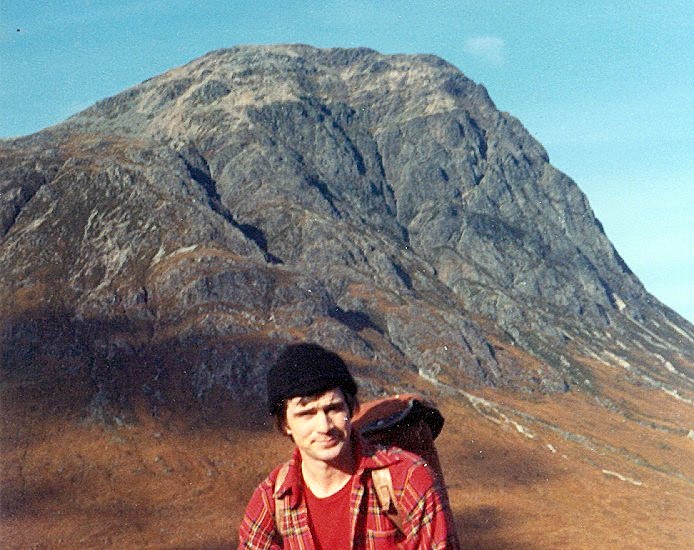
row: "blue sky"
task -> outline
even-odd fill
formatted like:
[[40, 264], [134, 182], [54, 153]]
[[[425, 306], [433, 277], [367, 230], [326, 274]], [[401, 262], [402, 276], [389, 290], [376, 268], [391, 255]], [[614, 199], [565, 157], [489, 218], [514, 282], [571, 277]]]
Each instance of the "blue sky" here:
[[514, 114], [547, 149], [552, 163], [579, 183], [618, 251], [652, 294], [690, 320], [694, 321], [694, 51], [694, 9], [690, 1], [627, 0], [601, 1], [527, 0], [446, 1], [362, 0], [283, 1], [83, 0], [0, 0], [0, 137], [28, 134], [60, 121], [99, 100], [215, 49], [241, 44], [300, 42], [321, 47], [367, 46], [385, 53], [433, 53], [447, 59], [472, 79], [485, 85], [499, 109]]

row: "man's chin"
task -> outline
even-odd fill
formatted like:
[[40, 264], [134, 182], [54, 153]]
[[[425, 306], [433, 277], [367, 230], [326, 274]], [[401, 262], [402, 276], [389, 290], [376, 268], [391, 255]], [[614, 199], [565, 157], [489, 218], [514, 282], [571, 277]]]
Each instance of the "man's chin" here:
[[315, 449], [317, 455], [321, 457], [321, 459], [326, 460], [332, 460], [340, 456], [342, 452], [344, 447], [345, 441], [340, 439], [329, 442], [318, 444]]

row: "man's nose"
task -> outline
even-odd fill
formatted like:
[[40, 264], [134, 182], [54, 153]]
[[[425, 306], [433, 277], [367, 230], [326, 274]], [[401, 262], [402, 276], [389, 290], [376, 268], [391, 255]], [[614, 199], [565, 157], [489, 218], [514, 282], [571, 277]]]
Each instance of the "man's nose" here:
[[332, 421], [329, 414], [324, 411], [320, 411], [317, 415], [318, 429], [322, 431], [328, 431], [332, 426]]

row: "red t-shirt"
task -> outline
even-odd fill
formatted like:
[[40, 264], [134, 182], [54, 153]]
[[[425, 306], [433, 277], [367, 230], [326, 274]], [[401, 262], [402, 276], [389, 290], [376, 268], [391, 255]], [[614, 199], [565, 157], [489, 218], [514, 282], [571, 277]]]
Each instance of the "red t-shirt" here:
[[350, 510], [350, 492], [352, 483], [348, 481], [343, 488], [334, 494], [324, 498], [318, 498], [310, 490], [306, 484], [304, 484], [305, 497], [311, 530], [315, 544], [316, 550], [350, 550], [351, 529], [350, 522], [351, 517]]

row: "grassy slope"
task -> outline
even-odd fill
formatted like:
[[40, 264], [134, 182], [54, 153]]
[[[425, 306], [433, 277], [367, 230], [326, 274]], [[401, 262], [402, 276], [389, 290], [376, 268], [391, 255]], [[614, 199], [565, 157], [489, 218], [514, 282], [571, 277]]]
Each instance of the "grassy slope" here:
[[[291, 446], [263, 422], [234, 422], [235, 415], [191, 422], [161, 409], [154, 414], [144, 403], [136, 407], [136, 422], [106, 424], [83, 421], [69, 415], [51, 416], [51, 409], [27, 398], [31, 390], [5, 382], [2, 387], [2, 516], [0, 538], [3, 548], [219, 548], [233, 546], [240, 517], [252, 489], [265, 473], [289, 452]], [[439, 398], [448, 422], [438, 442], [456, 520], [465, 548], [684, 548], [694, 539], [691, 442], [685, 434], [653, 429], [597, 406], [594, 397], [577, 394], [530, 400], [513, 394], [487, 391], [482, 402], [463, 396]], [[642, 391], [622, 396], [661, 411], [661, 422], [675, 419], [678, 425], [693, 425], [692, 408], [660, 393]]]

